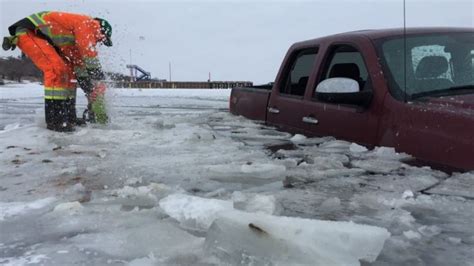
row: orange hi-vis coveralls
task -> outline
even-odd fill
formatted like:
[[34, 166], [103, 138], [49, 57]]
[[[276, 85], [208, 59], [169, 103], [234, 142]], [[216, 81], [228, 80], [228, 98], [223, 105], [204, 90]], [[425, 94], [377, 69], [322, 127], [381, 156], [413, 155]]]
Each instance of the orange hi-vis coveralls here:
[[[75, 108], [76, 86], [75, 79], [86, 78], [88, 74], [87, 69], [100, 69], [100, 64], [97, 55], [96, 46], [103, 38], [99, 22], [93, 18], [85, 15], [59, 12], [42, 12], [32, 15], [16, 23], [9, 28], [10, 34], [17, 37], [16, 44], [33, 62], [44, 74], [44, 81], [46, 112], [46, 121], [48, 128], [55, 130], [59, 127], [74, 125], [76, 118]], [[86, 88], [81, 88], [87, 93]]]

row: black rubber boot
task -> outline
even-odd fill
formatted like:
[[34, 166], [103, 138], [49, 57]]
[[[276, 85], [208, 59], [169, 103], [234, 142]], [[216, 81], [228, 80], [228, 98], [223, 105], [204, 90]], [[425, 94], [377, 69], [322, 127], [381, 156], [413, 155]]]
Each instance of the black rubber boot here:
[[78, 126], [86, 126], [86, 120], [82, 118], [76, 118], [75, 125]]
[[76, 110], [75, 105], [76, 107], [76, 101], [75, 99], [71, 99], [66, 101], [66, 106], [68, 117], [68, 122], [74, 126], [82, 126], [86, 125], [86, 121], [84, 119], [80, 118], [77, 117]]
[[65, 100], [51, 100], [45, 99], [45, 116], [47, 128], [54, 131], [63, 132], [70, 132], [74, 131], [74, 125], [76, 124], [75, 99]]

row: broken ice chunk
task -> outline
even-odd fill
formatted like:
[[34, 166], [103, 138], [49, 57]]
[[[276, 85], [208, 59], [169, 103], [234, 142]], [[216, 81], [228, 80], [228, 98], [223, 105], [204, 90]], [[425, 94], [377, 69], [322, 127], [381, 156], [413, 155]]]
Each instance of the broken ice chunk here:
[[269, 163], [265, 164], [266, 163], [253, 163], [251, 164], [245, 164], [241, 166], [241, 171], [244, 173], [250, 174], [268, 173], [272, 173], [276, 175], [281, 173], [285, 171], [286, 167], [282, 165], [273, 164]]
[[382, 249], [385, 241], [391, 235], [386, 229], [377, 227], [357, 224], [350, 222], [341, 222], [325, 221], [247, 213], [235, 210], [220, 213], [208, 231], [205, 243], [206, 250], [228, 264], [262, 265], [266, 264], [291, 265], [299, 264], [306, 265], [359, 265], [359, 260], [374, 262]]
[[461, 238], [452, 237], [448, 237], [448, 240], [454, 244], [459, 244], [463, 241], [462, 240]]
[[307, 137], [303, 135], [299, 134], [295, 134], [294, 136], [290, 138], [290, 142], [291, 141], [294, 143], [304, 143], [306, 141]]
[[252, 194], [248, 195], [237, 191], [232, 194], [232, 198], [233, 202], [235, 208], [249, 212], [261, 213], [266, 214], [275, 214], [277, 211], [277, 205], [275, 197], [271, 195]]
[[355, 153], [362, 153], [368, 151], [368, 149], [364, 146], [354, 143], [352, 143], [349, 147], [350, 152]]
[[395, 149], [396, 148], [388, 147], [376, 147], [374, 150], [374, 155], [377, 157], [385, 159], [396, 160], [401, 160], [411, 158], [411, 156], [405, 153], [397, 153]]
[[35, 201], [29, 202], [0, 202], [0, 222], [6, 219], [14, 216], [21, 215], [28, 213], [33, 210], [37, 210], [42, 209], [47, 207], [56, 201], [56, 198], [48, 197], [49, 198], [40, 199]]
[[83, 207], [81, 203], [77, 201], [73, 201], [75, 202], [68, 202], [57, 204], [53, 211], [56, 212], [62, 212], [75, 213], [79, 212]]
[[422, 226], [418, 228], [418, 231], [423, 235], [428, 237], [432, 237], [438, 235], [442, 232], [441, 228], [435, 225], [431, 225], [433, 226]]
[[233, 202], [229, 201], [214, 199], [209, 199], [198, 197], [181, 194], [172, 194], [160, 200], [159, 205], [169, 216], [179, 221], [181, 226], [190, 229], [200, 231], [204, 231], [209, 228], [219, 212], [233, 209]]
[[410, 230], [408, 231], [403, 232], [403, 235], [408, 239], [421, 239], [421, 234], [417, 232]]
[[337, 197], [331, 197], [333, 198], [329, 198], [322, 202], [318, 209], [321, 211], [327, 211], [327, 212], [336, 210], [340, 208], [341, 208], [341, 200]]
[[414, 193], [410, 190], [405, 190], [403, 193], [402, 198], [406, 200], [407, 199], [414, 198]]

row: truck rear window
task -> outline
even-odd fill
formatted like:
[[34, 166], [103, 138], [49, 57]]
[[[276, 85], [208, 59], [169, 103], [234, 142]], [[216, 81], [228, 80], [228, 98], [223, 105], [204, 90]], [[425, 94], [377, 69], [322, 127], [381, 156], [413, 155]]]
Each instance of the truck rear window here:
[[305, 92], [306, 87], [311, 72], [314, 66], [315, 60], [317, 53], [317, 49], [311, 48], [313, 49], [307, 49], [296, 52], [291, 60], [291, 67], [286, 73], [284, 77], [284, 82], [281, 83], [282, 85], [279, 90], [281, 94], [286, 94], [290, 95], [303, 96]]

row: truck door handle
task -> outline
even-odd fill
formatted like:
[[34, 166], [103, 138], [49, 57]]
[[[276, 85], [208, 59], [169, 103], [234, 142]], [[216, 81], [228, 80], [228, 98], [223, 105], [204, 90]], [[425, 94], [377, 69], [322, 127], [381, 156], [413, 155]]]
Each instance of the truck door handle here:
[[270, 107], [267, 109], [269, 113], [278, 114], [280, 113], [280, 110], [276, 108]]
[[304, 123], [313, 124], [318, 124], [319, 122], [318, 120], [312, 117], [303, 117], [302, 120]]

